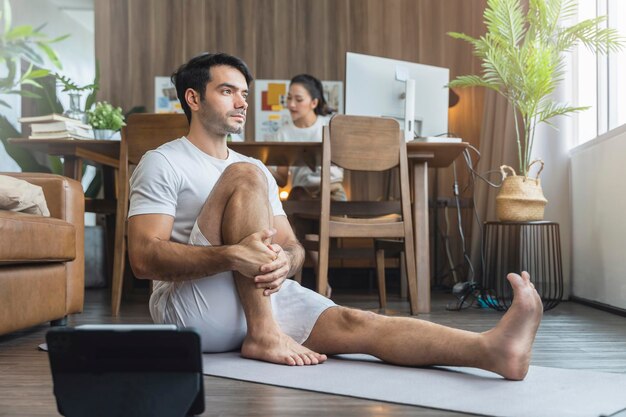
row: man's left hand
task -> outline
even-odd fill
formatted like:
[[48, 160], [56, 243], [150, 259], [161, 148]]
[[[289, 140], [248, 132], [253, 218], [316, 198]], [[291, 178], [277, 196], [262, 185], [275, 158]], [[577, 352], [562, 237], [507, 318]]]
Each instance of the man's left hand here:
[[255, 283], [257, 288], [264, 288], [264, 295], [268, 296], [279, 291], [284, 281], [288, 278], [288, 274], [290, 269], [290, 258], [280, 245], [276, 244], [271, 244], [267, 246], [274, 251], [277, 256], [275, 260], [260, 267], [261, 274], [254, 277]]

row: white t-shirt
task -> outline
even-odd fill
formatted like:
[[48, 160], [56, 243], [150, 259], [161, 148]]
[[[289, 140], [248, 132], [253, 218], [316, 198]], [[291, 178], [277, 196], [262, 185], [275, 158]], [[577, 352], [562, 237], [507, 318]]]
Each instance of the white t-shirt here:
[[[272, 175], [260, 161], [240, 154], [229, 149], [227, 160], [222, 160], [209, 156], [194, 145], [183, 136], [145, 154], [130, 179], [130, 200], [129, 217], [142, 214], [166, 214], [174, 217], [174, 224], [170, 240], [180, 243], [205, 246], [210, 244], [194, 224], [210, 193], [226, 167], [235, 162], [250, 162], [260, 167], [268, 179], [268, 198], [274, 215], [286, 215], [278, 197], [278, 187]], [[241, 346], [247, 331], [247, 325], [231, 270], [206, 277], [183, 281], [154, 281], [154, 288], [149, 303], [151, 316], [156, 323], [172, 323], [186, 327], [191, 326], [197, 329], [201, 335], [202, 349], [207, 352], [218, 352], [236, 349]], [[308, 337], [320, 314], [326, 309], [335, 305], [332, 301], [300, 286], [294, 281], [289, 280], [283, 284], [282, 290], [270, 296], [274, 318], [282, 330], [299, 343], [303, 343]]]
[[257, 165], [265, 174], [268, 180], [268, 198], [274, 215], [286, 215], [279, 200], [277, 184], [272, 175], [261, 161], [248, 157], [229, 149], [227, 159], [221, 160], [213, 157], [200, 150], [186, 138], [182, 137], [167, 143], [154, 150], [147, 152], [142, 158], [130, 179], [130, 196], [129, 217], [142, 214], [164, 214], [174, 217], [174, 224], [170, 240], [187, 244], [194, 224], [211, 191], [225, 169], [231, 164], [237, 162], [248, 162]]
[[[323, 135], [323, 127], [327, 125], [330, 119], [330, 116], [318, 116], [314, 124], [305, 128], [300, 128], [294, 125], [292, 121], [290, 120], [278, 130], [276, 140], [284, 142], [321, 142]], [[321, 170], [318, 166], [315, 171], [311, 170], [308, 166], [294, 166], [290, 168], [292, 177], [292, 187], [300, 186], [309, 189], [319, 189], [321, 182]], [[330, 179], [331, 183], [343, 182], [343, 169], [336, 166], [331, 166], [330, 173]]]

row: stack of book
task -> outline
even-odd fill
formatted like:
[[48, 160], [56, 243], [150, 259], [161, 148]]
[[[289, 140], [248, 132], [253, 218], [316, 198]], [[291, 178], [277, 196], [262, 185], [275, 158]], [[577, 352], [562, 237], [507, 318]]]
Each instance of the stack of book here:
[[90, 139], [94, 139], [93, 129], [89, 126], [77, 120], [53, 113], [49, 115], [32, 117], [23, 117], [18, 120], [22, 123], [30, 124], [31, 134], [27, 137], [30, 139], [66, 139], [70, 140], [77, 139], [81, 140]]

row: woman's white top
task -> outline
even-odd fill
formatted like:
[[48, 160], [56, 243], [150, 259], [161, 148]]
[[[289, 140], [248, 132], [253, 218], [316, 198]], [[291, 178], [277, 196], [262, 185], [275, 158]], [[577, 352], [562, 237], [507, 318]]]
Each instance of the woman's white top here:
[[[295, 126], [291, 120], [290, 120], [278, 130], [276, 140], [284, 142], [322, 142], [323, 129], [329, 122], [330, 116], [317, 116], [315, 123], [309, 127], [301, 128]], [[314, 172], [307, 166], [294, 166], [290, 168], [292, 179], [292, 187], [302, 187], [308, 189], [319, 189], [321, 182], [321, 167], [317, 167]], [[339, 183], [343, 181], [343, 169], [335, 166], [331, 166], [330, 173], [331, 183]]]

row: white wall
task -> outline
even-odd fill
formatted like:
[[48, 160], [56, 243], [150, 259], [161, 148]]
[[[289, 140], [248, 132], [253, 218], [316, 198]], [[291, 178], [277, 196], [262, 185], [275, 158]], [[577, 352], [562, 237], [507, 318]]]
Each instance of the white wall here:
[[[573, 118], [561, 116], [550, 120], [554, 127], [544, 124], [537, 126], [535, 142], [533, 148], [532, 159], [542, 159], [545, 164], [544, 170], [540, 175], [541, 184], [545, 196], [548, 201], [545, 211], [545, 220], [559, 223], [564, 287], [564, 299], [568, 299], [571, 291], [572, 273], [571, 220], [570, 189], [569, 191], [570, 176], [569, 163], [570, 165], [569, 151], [574, 144]], [[551, 98], [560, 103], [572, 103], [572, 89], [567, 87], [572, 83], [572, 72], [567, 72]], [[566, 55], [565, 59], [566, 65], [570, 65], [570, 56]], [[532, 168], [531, 176], [535, 176], [537, 168]]]
[[[41, 31], [52, 39], [66, 34], [71, 34], [69, 38], [52, 46], [57, 53], [63, 66], [59, 71], [49, 63], [46, 67], [69, 77], [80, 85], [92, 83], [95, 73], [95, 40], [93, 28], [93, 0], [11, 0], [13, 26], [28, 25], [35, 27], [46, 24]], [[12, 109], [0, 108], [1, 112], [20, 130], [17, 120], [21, 115], [21, 101], [19, 96], [9, 96], [3, 95], [2, 99], [10, 103]], [[3, 158], [4, 147], [0, 151], [0, 171], [7, 170], [14, 171], [13, 166], [9, 161]], [[59, 93], [59, 98], [67, 109], [69, 99], [66, 93]], [[76, 20], [80, 18], [81, 24]]]
[[[544, 170], [540, 175], [541, 184], [545, 196], [548, 201], [546, 206], [544, 219], [559, 223], [564, 287], [564, 300], [570, 297], [572, 276], [571, 271], [572, 254], [571, 247], [571, 214], [569, 185], [570, 181], [569, 172], [569, 158], [568, 151], [570, 147], [569, 141], [572, 137], [570, 119], [561, 117], [553, 120], [552, 123], [557, 126], [558, 130], [544, 124], [537, 130], [537, 137], [533, 152], [534, 158], [541, 158], [545, 164]], [[531, 173], [532, 178], [536, 175], [536, 168], [533, 167]]]
[[571, 151], [571, 192], [573, 212], [573, 277], [572, 294], [578, 297], [626, 309], [626, 174], [626, 125], [576, 148]]

